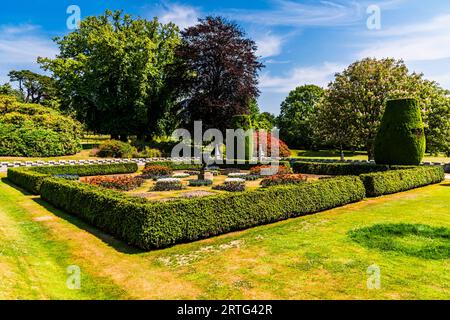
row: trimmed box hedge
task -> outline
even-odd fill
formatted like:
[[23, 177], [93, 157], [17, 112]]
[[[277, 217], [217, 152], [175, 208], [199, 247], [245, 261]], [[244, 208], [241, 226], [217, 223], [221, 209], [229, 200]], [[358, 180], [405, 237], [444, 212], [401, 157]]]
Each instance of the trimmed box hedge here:
[[339, 163], [330, 163], [308, 162], [293, 162], [292, 166], [294, 173], [314, 174], [319, 175], [358, 175], [368, 173], [384, 171], [388, 171], [390, 166], [384, 165], [367, 164]]
[[372, 197], [395, 193], [420, 187], [431, 184], [442, 182], [445, 178], [444, 170], [442, 166], [431, 166], [427, 167], [417, 167], [404, 170], [393, 170], [386, 172], [373, 173], [360, 175], [360, 177], [364, 184], [367, 196]]
[[40, 189], [42, 198], [56, 207], [78, 216], [89, 223], [124, 240], [128, 243], [144, 249], [160, 248], [184, 242], [192, 241], [217, 235], [329, 209], [362, 200], [365, 196], [364, 185], [358, 177], [338, 177], [300, 185], [273, 187], [262, 190], [251, 191], [237, 194], [228, 194], [211, 197], [161, 202], [149, 202], [144, 199], [133, 198], [120, 193], [70, 181], [52, 178], [44, 180]]
[[33, 194], [39, 194], [41, 185], [44, 180], [54, 175], [61, 175], [65, 174], [69, 175], [88, 176], [133, 173], [137, 171], [138, 167], [136, 163], [122, 163], [118, 164], [83, 165], [52, 166], [19, 168], [12, 168], [8, 169], [7, 176], [8, 180], [28, 191]]

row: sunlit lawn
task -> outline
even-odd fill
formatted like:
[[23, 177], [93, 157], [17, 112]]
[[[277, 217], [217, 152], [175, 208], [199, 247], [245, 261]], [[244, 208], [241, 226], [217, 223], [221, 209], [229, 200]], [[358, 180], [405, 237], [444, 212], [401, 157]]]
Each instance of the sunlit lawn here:
[[[157, 251], [145, 252], [129, 247], [74, 217], [54, 209], [36, 197], [26, 195], [3, 180], [0, 184], [0, 299], [32, 298], [47, 299], [111, 299], [115, 298], [198, 299], [341, 299], [345, 298], [378, 299], [450, 299], [450, 259], [433, 260], [409, 256], [402, 253], [370, 249], [355, 242], [347, 235], [350, 230], [382, 223], [408, 223], [450, 227], [450, 180], [444, 183], [390, 196], [369, 200], [316, 214], [251, 229]], [[66, 286], [68, 265], [79, 265], [82, 275], [81, 290], [69, 290]], [[381, 286], [379, 290], [367, 288], [367, 268], [374, 264], [381, 268]]]

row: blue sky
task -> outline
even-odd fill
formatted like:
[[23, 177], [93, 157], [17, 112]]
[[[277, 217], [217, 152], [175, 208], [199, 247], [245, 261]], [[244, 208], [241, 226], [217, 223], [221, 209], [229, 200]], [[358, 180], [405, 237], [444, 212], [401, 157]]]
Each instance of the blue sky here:
[[[35, 62], [36, 56], [53, 56], [57, 51], [50, 38], [68, 33], [66, 21], [69, 16], [66, 12], [69, 5], [79, 5], [82, 17], [100, 14], [106, 9], [121, 9], [133, 15], [150, 18], [157, 16], [164, 22], [173, 21], [182, 28], [194, 24], [198, 18], [207, 15], [221, 15], [237, 22], [258, 45], [260, 58], [266, 66], [260, 74], [260, 85], [261, 95], [259, 101], [262, 110], [278, 114], [281, 102], [290, 91], [299, 85], [309, 83], [325, 86], [333, 78], [333, 74], [342, 70], [353, 61], [367, 56], [380, 58], [385, 57], [403, 58], [411, 70], [424, 73], [427, 79], [437, 80], [443, 87], [450, 89], [450, 2], [446, 0], [397, 0], [367, 1], [338, 0], [322, 1], [294, 0], [229, 0], [225, 1], [209, 0], [172, 1], [126, 0], [22, 0], [3, 2], [0, 14], [0, 84], [7, 81], [6, 75], [9, 70], [26, 68], [39, 71]], [[380, 29], [368, 28], [367, 20], [372, 21], [374, 5], [380, 10]]]

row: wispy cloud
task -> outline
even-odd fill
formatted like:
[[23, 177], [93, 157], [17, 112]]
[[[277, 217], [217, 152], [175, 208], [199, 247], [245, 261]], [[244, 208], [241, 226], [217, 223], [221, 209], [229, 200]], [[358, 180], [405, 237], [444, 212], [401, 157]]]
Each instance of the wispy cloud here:
[[445, 15], [439, 15], [428, 21], [414, 24], [395, 26], [379, 32], [372, 33], [369, 44], [357, 54], [359, 58], [370, 56], [373, 57], [388, 57], [401, 58], [407, 61], [427, 61], [443, 59], [450, 57], [450, 19], [450, 14]]
[[273, 76], [269, 73], [265, 73], [260, 76], [260, 88], [267, 92], [286, 93], [303, 84], [315, 84], [324, 87], [331, 81], [336, 73], [342, 71], [345, 67], [345, 65], [326, 62], [321, 65], [306, 67], [301, 67], [293, 69], [292, 71], [282, 76]]
[[162, 3], [162, 9], [158, 10], [157, 15], [161, 22], [165, 23], [172, 22], [180, 27], [180, 29], [184, 29], [197, 23], [198, 19], [201, 15], [200, 10], [192, 6], [179, 4], [175, 3]]
[[276, 35], [270, 33], [266, 33], [254, 38], [258, 48], [257, 54], [263, 58], [273, 57], [279, 55], [282, 51], [282, 46], [284, 41], [284, 37]]
[[296, 26], [300, 27], [311, 26], [328, 26], [347, 25], [360, 21], [364, 13], [363, 7], [357, 1], [319, 1], [313, 4], [308, 4], [285, 0], [273, 0], [271, 10], [249, 10], [231, 9], [221, 13], [235, 20], [263, 25], [280, 26]]
[[40, 35], [38, 31], [40, 30], [39, 26], [24, 24], [20, 25], [0, 25], [0, 81], [5, 82], [7, 73], [13, 69], [28, 69], [35, 70], [39, 69], [36, 62], [37, 56], [51, 57], [55, 56], [57, 52], [55, 45], [53, 43], [48, 37]]

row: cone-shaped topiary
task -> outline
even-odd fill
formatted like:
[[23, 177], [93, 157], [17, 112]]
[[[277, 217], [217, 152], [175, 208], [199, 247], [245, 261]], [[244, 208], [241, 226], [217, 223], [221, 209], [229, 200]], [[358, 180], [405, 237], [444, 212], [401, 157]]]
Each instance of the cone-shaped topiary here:
[[424, 132], [424, 126], [422, 121], [421, 112], [417, 100], [413, 99], [401, 99], [397, 100], [392, 100], [388, 101], [375, 142], [375, 160], [377, 164], [398, 165], [419, 165], [424, 155], [426, 144]]

